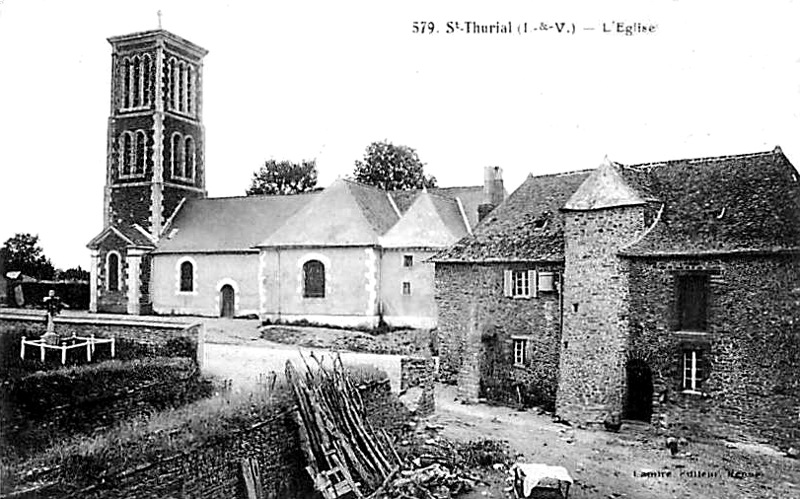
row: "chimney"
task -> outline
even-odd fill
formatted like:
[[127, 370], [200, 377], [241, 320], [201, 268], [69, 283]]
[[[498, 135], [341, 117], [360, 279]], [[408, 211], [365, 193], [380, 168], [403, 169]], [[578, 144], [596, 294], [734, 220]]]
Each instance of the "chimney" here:
[[484, 168], [484, 177], [483, 198], [482, 202], [478, 207], [478, 220], [480, 221], [504, 200], [505, 192], [502, 177], [502, 168], [498, 166], [488, 166]]

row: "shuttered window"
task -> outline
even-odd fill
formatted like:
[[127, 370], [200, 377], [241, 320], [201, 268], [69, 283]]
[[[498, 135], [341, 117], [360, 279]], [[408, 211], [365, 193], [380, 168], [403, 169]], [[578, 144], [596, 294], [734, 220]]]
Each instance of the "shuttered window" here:
[[704, 331], [707, 329], [708, 275], [697, 274], [699, 275], [685, 275], [677, 276], [677, 309], [676, 313], [678, 320], [678, 330], [685, 331]]
[[533, 270], [506, 270], [504, 273], [504, 296], [511, 297], [528, 298], [537, 296], [537, 273]]

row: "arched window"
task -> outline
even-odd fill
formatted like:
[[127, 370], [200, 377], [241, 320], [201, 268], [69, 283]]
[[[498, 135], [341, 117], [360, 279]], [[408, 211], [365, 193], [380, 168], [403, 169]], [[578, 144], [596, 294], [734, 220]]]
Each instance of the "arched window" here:
[[120, 176], [127, 176], [131, 174], [132, 160], [133, 152], [132, 135], [128, 132], [124, 132], [120, 138], [119, 155], [120, 153]]
[[118, 254], [114, 252], [110, 252], [107, 256], [106, 269], [106, 275], [107, 289], [110, 291], [119, 291], [119, 265], [120, 263]]
[[192, 65], [187, 65], [188, 70], [187, 85], [187, 108], [186, 110], [188, 114], [192, 114], [194, 111], [194, 77], [195, 73]]
[[165, 77], [168, 80], [165, 86], [168, 89], [167, 94], [167, 107], [170, 109], [174, 109], [175, 105], [175, 65], [176, 61], [175, 58], [170, 58], [167, 65], [167, 71], [165, 71]]
[[186, 105], [185, 107], [186, 96], [185, 92], [186, 86], [186, 67], [184, 62], [180, 62], [178, 68], [178, 95], [177, 99], [178, 105], [178, 110], [184, 113]]
[[132, 64], [133, 64], [133, 95], [132, 99], [133, 107], [137, 107], [141, 106], [141, 85], [142, 71], [140, 58], [138, 56], [134, 56]]
[[122, 71], [122, 87], [123, 97], [122, 108], [130, 108], [130, 88], [131, 84], [130, 71], [130, 60], [127, 58], [123, 59], [121, 71]]
[[321, 298], [325, 296], [325, 269], [323, 263], [317, 260], [311, 260], [304, 263], [303, 268], [304, 297], [309, 298]]
[[194, 292], [194, 267], [191, 261], [183, 261], [180, 266], [180, 285], [179, 290], [182, 292]]
[[193, 140], [190, 136], [186, 136], [184, 146], [185, 178], [190, 179], [194, 179], [195, 171], [195, 149]]
[[145, 132], [140, 130], [136, 132], [135, 162], [132, 174], [137, 175], [142, 175], [145, 173], [146, 155], [146, 144], [147, 140]]
[[171, 142], [171, 169], [173, 177], [184, 178], [184, 173], [181, 142], [181, 136], [177, 132], [173, 134]]
[[142, 59], [143, 87], [143, 105], [148, 106], [152, 104], [152, 76], [151, 59], [149, 54], [145, 54]]

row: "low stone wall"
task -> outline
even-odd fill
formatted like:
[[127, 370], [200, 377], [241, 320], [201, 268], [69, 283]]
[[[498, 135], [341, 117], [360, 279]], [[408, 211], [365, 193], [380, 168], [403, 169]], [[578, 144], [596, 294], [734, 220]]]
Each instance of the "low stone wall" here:
[[[204, 326], [202, 323], [191, 324], [187, 323], [135, 319], [131, 320], [96, 317], [65, 317], [55, 318], [55, 330], [61, 337], [68, 337], [73, 334], [88, 337], [93, 335], [98, 338], [115, 338], [117, 344], [116, 357], [123, 360], [156, 356], [193, 358], [199, 366], [203, 363]], [[24, 336], [29, 339], [38, 339], [46, 331], [46, 319], [43, 314], [25, 313], [14, 313], [3, 309], [0, 313], [0, 335], [7, 341], [1, 341], [7, 350], [3, 355], [2, 363], [8, 367], [18, 363], [20, 368], [26, 366], [14, 359], [19, 359], [19, 339]], [[30, 347], [26, 353], [26, 363], [33, 372], [48, 367], [37, 363], [38, 349]], [[84, 352], [70, 351], [68, 360], [85, 359]], [[54, 353], [48, 350], [47, 357], [59, 357]], [[106, 344], [97, 348], [107, 349]]]
[[[103, 482], [80, 490], [73, 490], [64, 484], [58, 483], [23, 492], [1, 496], [7, 499], [73, 497], [87, 498], [136, 499], [171, 497], [211, 498], [226, 497], [245, 497], [241, 467], [242, 458], [258, 461], [265, 499], [314, 497], [313, 485], [305, 469], [305, 459], [300, 447], [297, 429], [291, 408], [280, 411], [270, 418], [252, 425], [249, 429], [234, 435], [223, 436], [217, 441], [131, 469], [117, 475], [105, 477]], [[393, 393], [388, 379], [360, 387], [367, 418], [376, 430], [385, 430], [391, 435], [397, 436], [407, 418], [407, 412]]]
[[401, 390], [418, 387], [422, 390], [417, 403], [417, 407], [416, 414], [421, 416], [430, 415], [435, 411], [435, 377], [436, 359], [432, 358], [410, 357], [405, 357], [401, 359]]
[[209, 395], [212, 389], [210, 383], [201, 379], [199, 369], [188, 359], [165, 359], [161, 358], [127, 363], [105, 363], [75, 370], [45, 372], [28, 376], [0, 388], [0, 423], [3, 427], [0, 437], [0, 443], [21, 457], [35, 454], [54, 442], [78, 434], [90, 434], [119, 422], [170, 408], [179, 407]]

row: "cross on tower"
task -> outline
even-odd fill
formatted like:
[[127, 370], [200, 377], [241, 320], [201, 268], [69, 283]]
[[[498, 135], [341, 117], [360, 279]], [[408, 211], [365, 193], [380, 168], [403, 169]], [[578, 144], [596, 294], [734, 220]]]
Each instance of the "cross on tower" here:
[[161, 29], [162, 29], [162, 24], [161, 17], [162, 19], [162, 14], [161, 10], [159, 10], [157, 11], [158, 21], [158, 28]]

